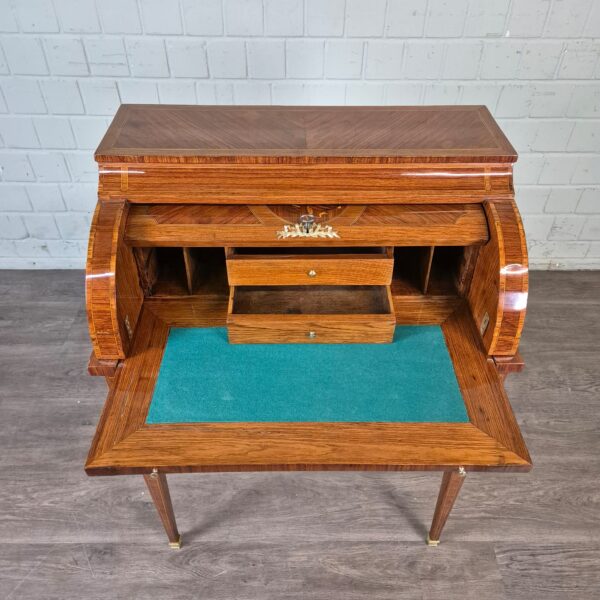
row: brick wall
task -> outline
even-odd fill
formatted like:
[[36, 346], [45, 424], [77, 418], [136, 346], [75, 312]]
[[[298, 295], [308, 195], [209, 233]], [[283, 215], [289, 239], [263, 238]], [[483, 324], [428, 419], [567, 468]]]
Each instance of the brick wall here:
[[255, 104], [487, 104], [521, 155], [516, 170], [517, 198], [524, 217], [534, 268], [599, 268], [600, 259], [600, 0], [0, 0], [0, 267], [82, 267], [84, 260], [91, 210], [95, 203], [96, 169], [91, 154], [120, 102]]

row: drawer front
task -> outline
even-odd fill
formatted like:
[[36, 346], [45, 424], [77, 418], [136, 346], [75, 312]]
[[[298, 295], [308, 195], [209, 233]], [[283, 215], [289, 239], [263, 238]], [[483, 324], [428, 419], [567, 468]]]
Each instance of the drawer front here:
[[[382, 205], [310, 206], [260, 205], [212, 205], [186, 204], [164, 205], [137, 204], [130, 207], [124, 239], [130, 246], [176, 246], [287, 247], [410, 246], [455, 245], [482, 245], [488, 241], [489, 235], [486, 216], [481, 204], [421, 205], [402, 204]], [[296, 226], [306, 213], [318, 214], [318, 222], [307, 231]]]
[[265, 257], [234, 257], [227, 260], [227, 272], [230, 285], [390, 285], [392, 277], [393, 258], [372, 256], [366, 257], [340, 257], [340, 258], [312, 256]]
[[229, 315], [228, 320], [229, 343], [389, 343], [393, 340], [395, 321], [393, 315]]

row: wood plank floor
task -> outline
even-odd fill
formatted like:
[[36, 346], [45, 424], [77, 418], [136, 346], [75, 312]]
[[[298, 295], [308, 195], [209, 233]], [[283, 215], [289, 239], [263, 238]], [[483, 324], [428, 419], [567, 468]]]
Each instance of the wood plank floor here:
[[600, 590], [600, 272], [533, 273], [530, 307], [521, 348], [527, 370], [509, 380], [507, 388], [535, 463], [531, 474], [469, 474], [446, 529], [444, 542], [436, 549], [424, 545], [440, 480], [440, 474], [344, 473], [285, 473], [178, 475], [170, 477], [173, 502], [186, 546], [180, 551], [170, 550], [141, 477], [87, 478], [82, 467], [106, 392], [104, 380], [85, 375], [89, 348], [83, 304], [83, 273], [70, 271], [22, 272], [0, 271], [0, 592], [0, 599], [187, 599], [356, 598], [558, 600], [599, 598]]

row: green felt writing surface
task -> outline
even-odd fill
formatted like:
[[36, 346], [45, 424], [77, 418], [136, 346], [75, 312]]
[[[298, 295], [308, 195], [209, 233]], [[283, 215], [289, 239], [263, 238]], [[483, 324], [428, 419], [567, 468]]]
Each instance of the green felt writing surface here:
[[392, 344], [228, 344], [226, 328], [171, 328], [147, 418], [147, 424], [171, 423], [214, 422], [469, 422], [441, 328], [436, 326], [397, 326]]

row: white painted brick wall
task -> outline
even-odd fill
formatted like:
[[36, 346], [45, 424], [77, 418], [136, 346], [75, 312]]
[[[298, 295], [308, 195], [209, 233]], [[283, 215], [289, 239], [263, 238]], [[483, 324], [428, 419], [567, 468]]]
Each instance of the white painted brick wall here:
[[167, 42], [167, 53], [170, 70], [172, 77], [203, 78], [208, 76], [208, 70], [205, 44], [202, 40], [192, 39], [169, 39]]
[[248, 77], [252, 79], [280, 79], [285, 77], [285, 42], [272, 40], [251, 40], [246, 43], [246, 47], [248, 64]]
[[85, 40], [85, 49], [89, 66], [90, 74], [97, 76], [126, 76], [130, 74], [128, 62], [125, 47], [123, 40], [117, 37], [103, 37]]
[[303, 0], [264, 0], [264, 31], [266, 36], [277, 36], [281, 37], [300, 36], [304, 33], [304, 28]]
[[92, 153], [120, 102], [393, 105], [439, 103], [487, 104], [521, 155], [515, 170], [517, 200], [523, 214], [534, 268], [600, 268], [600, 0], [0, 0], [0, 267], [82, 267], [90, 220], [95, 201], [97, 175]]
[[364, 42], [352, 40], [331, 40], [326, 43], [325, 66], [325, 77], [332, 79], [356, 79], [360, 78], [362, 71], [364, 48]]
[[345, 16], [344, 18], [345, 4], [345, 0], [330, 0], [326, 2], [322, 0], [306, 0], [306, 32], [308, 36], [329, 36], [333, 37], [342, 35], [344, 30]]
[[245, 42], [238, 40], [234, 40], [221, 39], [208, 42], [208, 53], [209, 69], [212, 77], [217, 79], [226, 78], [237, 79], [246, 77], [246, 53]]
[[78, 38], [56, 37], [56, 38], [44, 40], [44, 49], [50, 72], [59, 75], [87, 76], [89, 71], [86, 57], [84, 53], [82, 41]]

